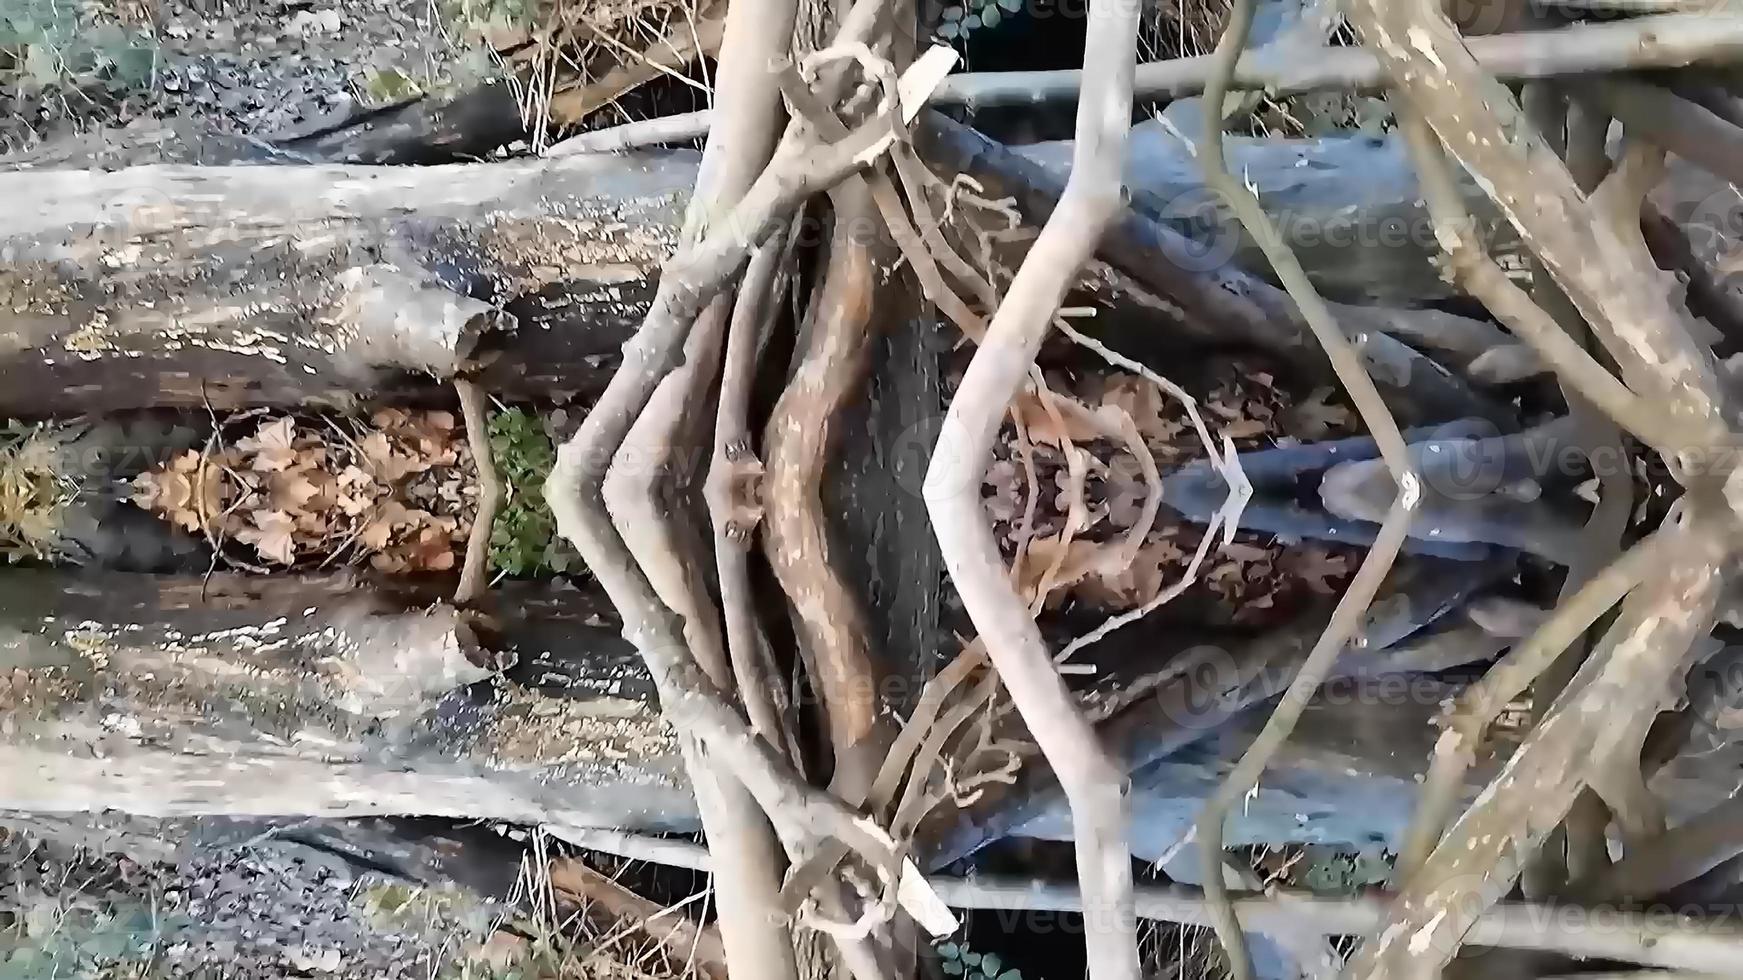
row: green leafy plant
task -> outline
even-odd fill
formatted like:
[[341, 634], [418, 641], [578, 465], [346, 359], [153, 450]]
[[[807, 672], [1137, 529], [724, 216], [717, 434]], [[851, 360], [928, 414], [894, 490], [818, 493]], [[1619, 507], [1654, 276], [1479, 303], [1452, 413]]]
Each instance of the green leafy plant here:
[[556, 533], [555, 520], [543, 496], [543, 486], [555, 461], [555, 449], [539, 418], [518, 408], [494, 413], [489, 422], [489, 439], [494, 463], [505, 490], [505, 501], [492, 526], [490, 561], [492, 568], [513, 576], [529, 576], [547, 572], [563, 573], [579, 565], [579, 558]]
[[936, 944], [935, 950], [939, 957], [943, 974], [952, 977], [959, 977], [965, 980], [1023, 980], [1020, 970], [1007, 967], [997, 954], [973, 952], [964, 944], [946, 941]]
[[0, 0], [0, 84], [41, 89], [53, 87], [81, 87], [97, 83], [116, 94], [143, 88], [150, 82], [157, 60], [157, 49], [150, 35], [112, 23], [88, 23], [81, 19], [80, 6], [63, 0]]

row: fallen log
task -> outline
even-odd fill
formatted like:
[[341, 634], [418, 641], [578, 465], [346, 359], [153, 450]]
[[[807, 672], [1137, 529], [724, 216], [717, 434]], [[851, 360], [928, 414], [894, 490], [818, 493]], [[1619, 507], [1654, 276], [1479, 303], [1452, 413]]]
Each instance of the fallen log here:
[[[494, 597], [501, 604], [480, 622], [498, 650], [515, 648], [526, 667], [509, 670], [562, 697], [509, 681], [452, 608], [389, 591], [363, 588], [349, 575], [254, 579], [224, 574], [194, 577], [12, 570], [0, 578], [0, 785], [0, 810], [83, 812], [108, 809], [153, 816], [212, 815], [332, 816], [414, 814], [511, 821], [688, 829], [695, 817], [670, 733], [661, 723], [645, 671], [602, 614], [606, 605], [590, 593], [522, 587]], [[552, 656], [560, 636], [566, 656]]]
[[[1131, 203], [1112, 223], [1099, 244], [1097, 255], [1165, 302], [1153, 326], [1172, 328], [1184, 337], [1219, 345], [1248, 344], [1297, 362], [1308, 372], [1329, 374], [1329, 365], [1312, 343], [1305, 320], [1284, 291], [1204, 249], [1162, 221], [1170, 205], [1141, 189], [1131, 189]], [[1443, 334], [1461, 318], [1436, 311], [1336, 304], [1331, 307], [1394, 411], [1406, 425], [1473, 417], [1487, 419], [1508, 432], [1518, 424], [1510, 408], [1471, 389], [1464, 381], [1392, 335], [1408, 335], [1417, 343], [1423, 333]], [[962, 172], [980, 181], [988, 198], [1011, 196], [1026, 222], [1037, 225], [1053, 213], [1065, 181], [1047, 167], [932, 111], [917, 120], [915, 140], [922, 157], [947, 180]]]
[[[1410, 306], [1457, 295], [1435, 265], [1439, 252], [1406, 147], [1397, 137], [1355, 134], [1317, 139], [1226, 137], [1226, 152], [1233, 166], [1251, 185], [1316, 286], [1330, 299], [1351, 303]], [[1242, 268], [1268, 275], [1270, 268], [1251, 237], [1205, 183], [1191, 147], [1160, 122], [1134, 125], [1127, 153], [1127, 185], [1162, 203], [1160, 222], [1199, 243], [1207, 262], [1231, 261]], [[1463, 186], [1491, 254], [1522, 269], [1525, 254], [1511, 226], [1501, 220], [1483, 191], [1467, 178]], [[1069, 172], [1070, 140], [1017, 147], [1015, 151], [1062, 176]]]
[[14, 204], [0, 219], [0, 371], [9, 381], [0, 395], [0, 414], [37, 416], [143, 407], [339, 404], [427, 389], [427, 380], [477, 368], [479, 385], [503, 397], [570, 395], [602, 388], [617, 350], [646, 310], [661, 261], [671, 249], [696, 167], [695, 154], [676, 152], [624, 158], [579, 158], [423, 168], [313, 167], [136, 168], [112, 173], [41, 171], [0, 174], [0, 196]]

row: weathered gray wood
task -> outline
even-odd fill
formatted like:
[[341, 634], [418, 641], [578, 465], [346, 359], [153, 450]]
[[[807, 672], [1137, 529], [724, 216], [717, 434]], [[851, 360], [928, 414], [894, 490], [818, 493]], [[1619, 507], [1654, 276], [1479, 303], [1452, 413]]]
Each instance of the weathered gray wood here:
[[[28, 171], [0, 174], [0, 376], [0, 413], [39, 415], [150, 406], [340, 403], [406, 388], [419, 376], [447, 376], [471, 356], [486, 363], [480, 382], [509, 397], [583, 391], [605, 382], [608, 364], [644, 312], [659, 265], [671, 249], [696, 167], [695, 154], [676, 152], [632, 156], [410, 168], [334, 166], [192, 168], [154, 165], [114, 172]], [[517, 324], [513, 334], [478, 335]]]
[[480, 624], [487, 632], [518, 643], [530, 661], [554, 646], [518, 609], [547, 610], [567, 639], [565, 698], [500, 679], [470, 643], [470, 629], [444, 604], [420, 607], [342, 576], [253, 579], [228, 575], [201, 578], [12, 570], [0, 578], [0, 809], [60, 812], [111, 809], [154, 816], [411, 814], [664, 828], [690, 826], [694, 813], [670, 734], [659, 719], [645, 674], [589, 594], [548, 592], [499, 597], [503, 613]]
[[[1412, 305], [1456, 295], [1434, 264], [1440, 252], [1422, 202], [1414, 170], [1400, 138], [1358, 135], [1314, 139], [1264, 139], [1230, 136], [1225, 140], [1231, 167], [1253, 185], [1262, 203], [1316, 285], [1330, 299], [1352, 303]], [[1163, 204], [1159, 220], [1202, 245], [1207, 263], [1229, 261], [1269, 278], [1270, 268], [1257, 246], [1216, 195], [1205, 187], [1199, 163], [1181, 139], [1158, 122], [1135, 124], [1128, 147], [1127, 183]], [[1496, 214], [1492, 201], [1468, 178], [1462, 187], [1493, 255], [1504, 263], [1522, 263], [1525, 253], [1513, 229]], [[1069, 172], [1071, 141], [1022, 146], [1018, 152], [1062, 175]]]

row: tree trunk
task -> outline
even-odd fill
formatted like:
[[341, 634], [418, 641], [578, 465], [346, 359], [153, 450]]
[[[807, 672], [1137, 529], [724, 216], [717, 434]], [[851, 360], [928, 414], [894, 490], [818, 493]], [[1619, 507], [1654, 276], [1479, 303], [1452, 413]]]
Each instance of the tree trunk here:
[[[0, 809], [70, 812], [109, 809], [154, 816], [419, 814], [538, 823], [687, 828], [695, 817], [670, 734], [660, 721], [645, 671], [601, 613], [606, 604], [589, 593], [527, 585], [502, 592], [479, 624], [499, 647], [517, 647], [522, 664], [508, 672], [566, 692], [562, 699], [504, 679], [454, 609], [410, 593], [369, 590], [347, 575], [251, 578], [220, 574], [209, 578], [13, 570], [0, 589]], [[566, 656], [553, 657], [561, 637]]]
[[390, 397], [481, 363], [480, 385], [504, 397], [570, 395], [602, 387], [618, 348], [645, 312], [659, 267], [674, 243], [696, 164], [693, 153], [415, 168], [360, 167], [141, 167], [113, 173], [49, 171], [0, 174], [0, 196], [16, 205], [0, 217], [0, 290], [8, 312], [0, 318], [0, 414], [39, 416], [142, 407], [347, 404], [359, 397]]

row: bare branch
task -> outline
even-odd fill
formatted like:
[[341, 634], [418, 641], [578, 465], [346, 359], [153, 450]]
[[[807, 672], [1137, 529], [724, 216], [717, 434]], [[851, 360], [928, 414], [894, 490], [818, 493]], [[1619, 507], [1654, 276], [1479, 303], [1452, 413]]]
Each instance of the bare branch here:
[[1673, 418], [1630, 390], [1598, 362], [1488, 256], [1477, 237], [1475, 224], [1466, 210], [1438, 138], [1414, 107], [1401, 107], [1399, 121], [1417, 167], [1424, 198], [1434, 223], [1436, 238], [1446, 255], [1453, 279], [1528, 344], [1573, 388], [1619, 423], [1651, 445], [1676, 445], [1682, 437]]
[[772, 744], [796, 758], [785, 720], [788, 701], [765, 636], [756, 620], [745, 547], [761, 517], [761, 464], [750, 451], [747, 417], [758, 337], [779, 305], [784, 289], [779, 282], [787, 257], [784, 236], [776, 236], [753, 257], [743, 281], [731, 316], [714, 432], [714, 452], [704, 490], [715, 530], [714, 545], [718, 584], [725, 623], [726, 646], [733, 677], [754, 729]]
[[501, 502], [502, 486], [493, 461], [483, 391], [468, 379], [458, 378], [453, 382], [459, 397], [470, 449], [477, 469], [479, 489], [474, 520], [469, 536], [461, 575], [454, 599], [455, 606], [468, 606], [486, 587], [492, 525]]
[[[1238, 0], [1214, 57], [1216, 68], [1206, 89], [1206, 127], [1199, 151], [1207, 185], [1216, 190], [1259, 245], [1297, 305], [1374, 438], [1399, 490], [1368, 554], [1276, 710], [1235, 767], [1208, 800], [1196, 826], [1203, 868], [1221, 868], [1226, 814], [1256, 784], [1271, 756], [1284, 744], [1312, 695], [1329, 675], [1336, 660], [1361, 623], [1403, 543], [1421, 492], [1403, 437], [1355, 349], [1252, 192], [1227, 170], [1223, 141], [1222, 109], [1229, 79], [1234, 72], [1253, 19], [1253, 0]], [[1218, 935], [1228, 952], [1234, 977], [1245, 980], [1253, 974], [1241, 928], [1229, 904], [1223, 875], [1211, 872], [1204, 881]]]
[[[1681, 67], [1693, 64], [1729, 65], [1743, 54], [1743, 16], [1702, 12], [1673, 14], [1577, 25], [1558, 29], [1473, 37], [1468, 42], [1471, 54], [1492, 75], [1511, 81], [1602, 71]], [[1257, 51], [1244, 55], [1228, 85], [1235, 90], [1262, 90], [1278, 97], [1328, 89], [1379, 91], [1387, 86], [1386, 76], [1372, 54], [1358, 47], [1316, 49], [1288, 62], [1272, 62]], [[938, 103], [978, 106], [1023, 105], [1076, 99], [1081, 76], [1076, 70], [963, 74], [950, 77], [934, 96]], [[1178, 98], [1202, 94], [1213, 71], [1212, 57], [1191, 57], [1140, 65], [1135, 74], [1134, 96], [1150, 99]]]
[[767, 458], [765, 552], [793, 608], [802, 650], [821, 697], [842, 786], [872, 780], [879, 758], [858, 758], [878, 719], [876, 686], [864, 615], [850, 589], [829, 560], [830, 547], [822, 514], [821, 482], [824, 460], [833, 432], [830, 421], [846, 403], [864, 370], [877, 269], [862, 228], [873, 212], [867, 185], [855, 180], [831, 194], [836, 214], [827, 266], [796, 371], [767, 422], [764, 441]]
[[1641, 582], [1665, 565], [1677, 535], [1662, 531], [1631, 549], [1562, 604], [1526, 641], [1516, 646], [1460, 699], [1436, 745], [1435, 752], [1419, 798], [1417, 809], [1396, 863], [1395, 882], [1409, 884], [1438, 844], [1463, 792], [1464, 777], [1489, 726], [1504, 707], [1520, 694], [1601, 616]]
[[[1558, 953], [1584, 959], [1609, 960], [1673, 970], [1732, 971], [1743, 930], [1734, 924], [1665, 916], [1657, 912], [1608, 909], [1602, 917], [1559, 914], [1556, 907], [1519, 902], [1502, 902], [1476, 918], [1467, 937], [1471, 945]], [[1326, 936], [1369, 934], [1383, 921], [1390, 896], [1380, 893], [1344, 898], [1281, 891], [1235, 899], [1234, 908], [1243, 928], [1262, 933], [1293, 929]], [[927, 879], [939, 896], [955, 907], [977, 909], [1083, 911], [1082, 894], [1073, 886], [1005, 876], [979, 875], [971, 879], [934, 875]], [[707, 871], [709, 853], [698, 845], [630, 834], [603, 837], [597, 832], [566, 831], [559, 835], [586, 834], [576, 843], [608, 854]], [[1145, 919], [1203, 926], [1211, 924], [1208, 900], [1195, 888], [1140, 886], [1134, 889], [1136, 915]], [[1579, 974], [1579, 980], [1664, 977], [1687, 980], [1683, 974]], [[1732, 976], [1731, 972], [1700, 973], [1694, 980]]]
[[1698, 877], [1743, 852], [1743, 797], [1733, 797], [1690, 821], [1655, 839], [1630, 848], [1623, 859], [1604, 871], [1595, 881], [1578, 886], [1581, 896], [1590, 900], [1607, 901], [1628, 898], [1645, 900]]
[[1630, 134], [1640, 136], [1728, 181], [1743, 181], [1743, 130], [1704, 107], [1664, 88], [1624, 78], [1605, 78], [1582, 90], [1606, 111], [1624, 124]]
[[1593, 774], [1648, 724], [1668, 699], [1671, 680], [1692, 640], [1708, 629], [1721, 580], [1715, 563], [1726, 544], [1707, 531], [1694, 531], [1687, 520], [1666, 529], [1673, 562], [1658, 579], [1631, 595], [1600, 648], [1542, 722], [1513, 755], [1500, 776], [1457, 823], [1416, 874], [1411, 875], [1389, 911], [1386, 924], [1363, 945], [1347, 972], [1348, 977], [1399, 980], [1435, 976], [1456, 951], [1482, 913], [1510, 889], [1525, 861], [1560, 822]]
[[551, 888], [591, 914], [603, 913], [619, 926], [643, 931], [663, 946], [674, 963], [694, 962], [710, 980], [727, 980], [729, 961], [718, 931], [712, 927], [700, 928], [682, 913], [674, 913], [635, 893], [576, 859], [571, 858], [551, 862], [547, 871]]
[[1638, 233], [1638, 198], [1630, 230], [1616, 227], [1595, 199], [1590, 205], [1563, 163], [1524, 118], [1512, 95], [1482, 68], [1441, 9], [1425, 1], [1350, 0], [1347, 15], [1403, 95], [1490, 194], [1618, 362], [1634, 391], [1658, 404], [1677, 422], [1672, 441], [1654, 446], [1668, 452], [1710, 445], [1724, 437], [1719, 391], [1709, 355], [1692, 337], [1671, 301], [1670, 284], [1655, 271]]
[[1096, 980], [1134, 980], [1139, 976], [1123, 771], [1111, 760], [1054, 667], [1044, 639], [1010, 582], [977, 491], [1004, 411], [1028, 372], [1064, 295], [1119, 207], [1140, 4], [1095, 4], [1090, 9], [1084, 55], [1085, 89], [1078, 117], [1074, 167], [1061, 201], [1012, 281], [950, 405], [923, 490], [950, 576], [1021, 716], [1062, 783], [1071, 806], [1078, 870], [1083, 891], [1096, 908], [1096, 934], [1086, 943], [1090, 976]]
[[694, 112], [661, 116], [579, 134], [552, 145], [545, 152], [545, 156], [552, 157], [586, 153], [609, 153], [637, 149], [653, 145], [686, 142], [704, 137], [708, 134], [714, 110], [699, 110]]

